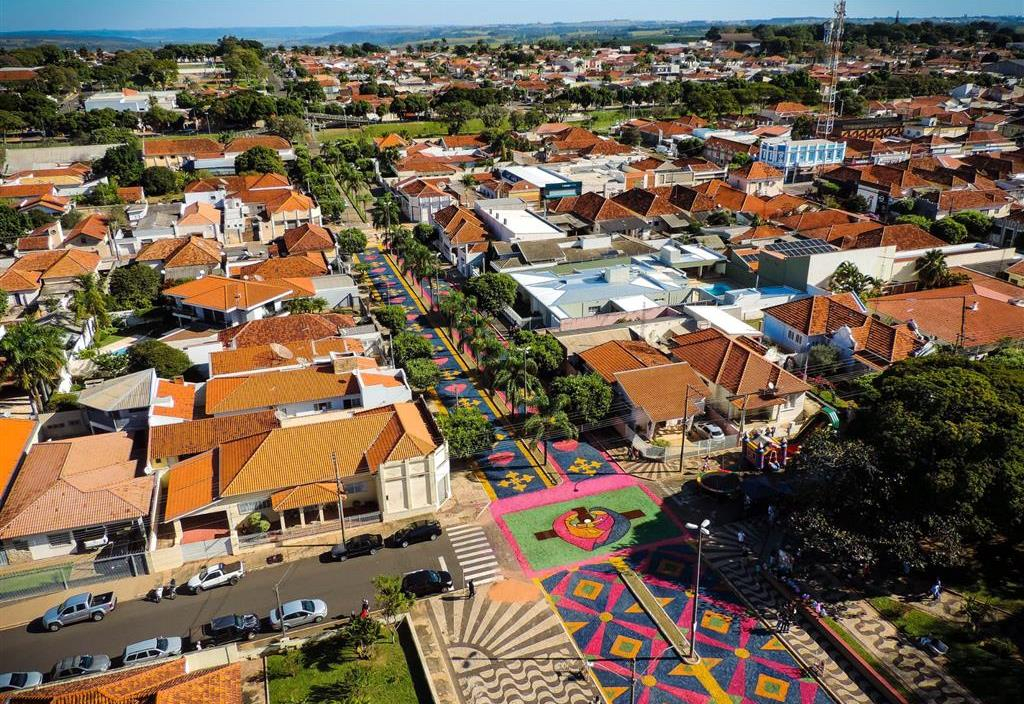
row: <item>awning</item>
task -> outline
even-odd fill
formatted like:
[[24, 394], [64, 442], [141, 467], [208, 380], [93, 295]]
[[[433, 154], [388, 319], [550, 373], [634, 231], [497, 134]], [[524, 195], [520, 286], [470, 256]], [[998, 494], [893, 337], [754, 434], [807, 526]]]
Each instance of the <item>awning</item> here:
[[273, 510], [278, 511], [301, 508], [337, 502], [339, 496], [335, 483], [320, 482], [316, 483], [306, 484], [276, 492], [271, 497], [271, 506]]

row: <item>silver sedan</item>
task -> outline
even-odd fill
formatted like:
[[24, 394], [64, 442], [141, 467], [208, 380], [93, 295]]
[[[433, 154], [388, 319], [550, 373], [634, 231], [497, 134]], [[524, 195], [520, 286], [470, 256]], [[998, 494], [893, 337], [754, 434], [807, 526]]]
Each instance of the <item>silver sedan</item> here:
[[280, 608], [280, 614], [278, 609], [272, 610], [269, 615], [269, 621], [272, 629], [285, 631], [291, 628], [308, 624], [321, 622], [327, 617], [327, 606], [324, 601], [317, 599], [303, 599], [283, 603]]

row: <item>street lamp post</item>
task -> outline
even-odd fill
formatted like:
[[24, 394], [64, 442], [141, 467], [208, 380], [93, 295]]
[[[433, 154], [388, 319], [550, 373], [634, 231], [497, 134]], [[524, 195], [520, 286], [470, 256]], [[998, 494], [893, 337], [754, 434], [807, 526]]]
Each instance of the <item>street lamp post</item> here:
[[695, 639], [697, 612], [698, 610], [703, 537], [710, 534], [708, 527], [710, 524], [710, 519], [704, 519], [699, 525], [691, 523], [686, 524], [687, 529], [697, 532], [698, 546], [695, 577], [694, 596], [694, 602], [690, 622], [690, 642], [689, 657], [692, 661], [695, 655]]
[[690, 385], [686, 383], [685, 390], [683, 412], [683, 424], [681, 436], [681, 443], [679, 464], [678, 468], [681, 475], [684, 471], [685, 444], [687, 431], [686, 415], [688, 407], [688, 401], [689, 397]]

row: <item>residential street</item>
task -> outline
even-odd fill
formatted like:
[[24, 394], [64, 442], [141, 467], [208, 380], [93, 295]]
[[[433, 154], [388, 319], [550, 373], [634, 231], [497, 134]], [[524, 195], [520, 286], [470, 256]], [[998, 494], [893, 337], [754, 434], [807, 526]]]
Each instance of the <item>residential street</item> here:
[[[358, 611], [364, 597], [373, 600], [372, 578], [381, 574], [400, 574], [421, 568], [448, 569], [452, 574], [457, 588], [462, 587], [462, 573], [447, 534], [436, 541], [418, 544], [405, 549], [387, 549], [372, 557], [364, 556], [341, 563], [322, 563], [316, 557], [252, 571], [238, 585], [219, 588], [199, 595], [184, 595], [156, 604], [146, 601], [121, 602], [113, 614], [100, 623], [88, 622], [69, 626], [56, 633], [41, 631], [37, 624], [0, 631], [0, 671], [22, 670], [48, 672], [59, 658], [71, 655], [105, 653], [114, 658], [120, 656], [127, 644], [155, 636], [186, 635], [192, 627], [207, 622], [216, 616], [239, 612], [253, 612], [264, 619], [276, 603], [273, 587], [279, 580], [281, 601], [314, 596], [326, 600], [331, 618]], [[72, 593], [54, 594], [54, 605]]]

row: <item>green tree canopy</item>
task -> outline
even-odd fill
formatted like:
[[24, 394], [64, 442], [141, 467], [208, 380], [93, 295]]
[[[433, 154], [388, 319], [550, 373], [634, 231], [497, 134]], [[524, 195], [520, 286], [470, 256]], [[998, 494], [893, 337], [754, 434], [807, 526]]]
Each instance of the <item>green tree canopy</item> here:
[[531, 357], [537, 364], [539, 375], [548, 379], [560, 369], [565, 360], [565, 350], [554, 336], [546, 334], [539, 334], [530, 330], [520, 330], [515, 333], [514, 338], [515, 345], [529, 349]]
[[405, 308], [400, 305], [384, 305], [373, 308], [372, 312], [374, 316], [381, 325], [395, 333], [404, 329], [407, 325], [406, 312]]
[[931, 233], [951, 244], [959, 244], [966, 240], [968, 235], [968, 231], [964, 224], [952, 218], [947, 217], [936, 222], [931, 225]]
[[111, 272], [109, 282], [109, 292], [119, 310], [131, 309], [135, 310], [148, 308], [155, 303], [160, 292], [161, 277], [157, 270], [137, 262], [124, 267], [117, 267]]
[[471, 406], [457, 406], [448, 413], [437, 416], [437, 422], [448, 443], [450, 456], [456, 459], [466, 459], [489, 450], [495, 439], [494, 425], [480, 410]]
[[321, 297], [304, 297], [289, 300], [285, 302], [285, 308], [290, 314], [313, 313], [320, 313], [326, 310], [329, 305], [327, 300]]
[[96, 170], [103, 175], [116, 178], [121, 185], [133, 185], [138, 184], [143, 172], [144, 167], [138, 147], [132, 144], [123, 144], [108, 149], [102, 158], [96, 162]]
[[395, 335], [392, 342], [393, 355], [397, 364], [402, 365], [411, 359], [430, 359], [433, 354], [433, 349], [429, 341], [414, 332], [406, 330]]
[[286, 174], [284, 163], [276, 151], [264, 146], [256, 146], [247, 150], [238, 156], [235, 161], [235, 170], [237, 174], [250, 173], [271, 173]]
[[356, 254], [360, 254], [365, 251], [367, 244], [367, 239], [365, 234], [357, 228], [347, 228], [337, 232], [335, 237], [340, 251], [343, 255], [350, 256]]
[[466, 293], [474, 297], [482, 310], [495, 315], [506, 306], [512, 304], [515, 300], [517, 285], [514, 279], [507, 274], [488, 272], [469, 279], [465, 286]]
[[130, 346], [128, 354], [132, 371], [140, 371], [145, 369], [154, 368], [160, 378], [171, 378], [181, 375], [192, 366], [192, 362], [184, 352], [157, 340], [145, 340]]
[[598, 373], [574, 374], [555, 378], [551, 385], [551, 394], [556, 405], [567, 412], [571, 420], [580, 425], [588, 425], [597, 423], [606, 417], [610, 409], [612, 398], [612, 391], [610, 386]]
[[975, 210], [970, 210], [957, 213], [952, 216], [952, 219], [966, 228], [968, 237], [975, 240], [984, 240], [993, 226], [993, 218]]
[[441, 370], [432, 359], [420, 358], [407, 360], [403, 366], [406, 373], [407, 379], [410, 387], [418, 391], [426, 391], [435, 387], [441, 381]]
[[175, 172], [166, 167], [160, 166], [153, 166], [144, 169], [140, 179], [142, 187], [147, 195], [161, 196], [179, 190], [178, 183], [178, 178]]

